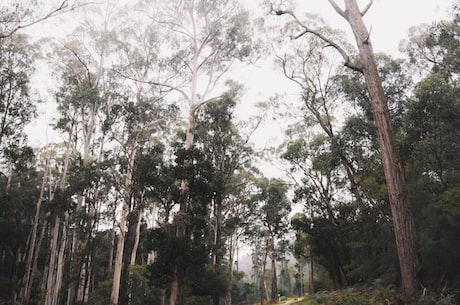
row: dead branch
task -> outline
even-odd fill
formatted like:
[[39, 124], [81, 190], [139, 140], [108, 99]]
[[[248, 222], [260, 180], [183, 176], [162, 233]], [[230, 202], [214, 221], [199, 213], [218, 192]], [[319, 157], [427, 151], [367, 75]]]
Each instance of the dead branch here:
[[[293, 39], [298, 39], [308, 33], [313, 35], [317, 37], [326, 42], [328, 46], [332, 47], [338, 51], [344, 60], [344, 65], [352, 70], [357, 71], [362, 73], [363, 71], [362, 66], [352, 63], [349, 56], [344, 48], [343, 48], [331, 39], [322, 34], [318, 31], [310, 28], [300, 21], [295, 14], [291, 11], [285, 11], [277, 10], [276, 13], [278, 15], [288, 14], [294, 19], [296, 23], [304, 29], [301, 33], [293, 37]], [[335, 2], [331, 0], [329, 1], [335, 4], [332, 5], [336, 5]], [[340, 8], [337, 9], [341, 11]]]
[[375, 0], [370, 0], [370, 1], [367, 5], [363, 11], [361, 11], [361, 16], [364, 16], [368, 11], [372, 5], [374, 1]]
[[69, 5], [68, 0], [63, 0], [59, 6], [42, 16], [38, 17], [30, 22], [20, 23], [21, 21], [14, 27], [8, 31], [0, 34], [0, 39], [9, 37], [15, 33], [20, 30], [34, 25], [44, 21], [48, 19], [68, 12], [91, 4], [90, 2], [79, 4]]
[[336, 12], [344, 18], [347, 19], [345, 12], [345, 11], [340, 8], [334, 0], [328, 0], [329, 2]]

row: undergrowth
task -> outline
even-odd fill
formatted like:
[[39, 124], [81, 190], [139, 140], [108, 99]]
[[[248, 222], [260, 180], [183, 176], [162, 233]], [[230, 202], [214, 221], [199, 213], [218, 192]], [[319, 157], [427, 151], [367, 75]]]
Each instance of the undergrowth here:
[[[322, 291], [315, 294], [316, 295], [309, 296], [298, 302], [293, 303], [292, 305], [404, 305], [401, 291], [391, 287], [381, 287], [379, 288], [350, 288], [333, 291]], [[422, 305], [456, 305], [458, 300], [455, 295], [443, 295], [439, 296], [425, 296], [421, 298], [419, 304]]]

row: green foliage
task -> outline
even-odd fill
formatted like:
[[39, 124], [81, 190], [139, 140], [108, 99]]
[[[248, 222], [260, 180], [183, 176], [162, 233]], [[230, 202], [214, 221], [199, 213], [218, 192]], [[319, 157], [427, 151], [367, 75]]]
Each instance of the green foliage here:
[[24, 35], [15, 35], [0, 40], [0, 118], [0, 149], [2, 154], [4, 149], [22, 142], [25, 136], [23, 132], [25, 125], [31, 121], [36, 115], [36, 106], [38, 100], [31, 91], [30, 79], [34, 70], [33, 62], [35, 50]]
[[400, 292], [391, 288], [349, 288], [331, 292], [323, 291], [310, 296], [305, 297], [302, 301], [292, 303], [295, 305], [380, 305], [393, 304], [402, 305], [401, 296]]

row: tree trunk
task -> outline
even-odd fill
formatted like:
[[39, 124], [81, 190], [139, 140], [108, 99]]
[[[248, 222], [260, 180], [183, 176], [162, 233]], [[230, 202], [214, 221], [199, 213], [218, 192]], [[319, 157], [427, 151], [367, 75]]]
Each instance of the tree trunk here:
[[[179, 210], [175, 217], [176, 227], [176, 237], [185, 237], [186, 231], [186, 227], [187, 207], [189, 199], [189, 182], [184, 178], [181, 182], [180, 199], [180, 205]], [[182, 303], [181, 291], [182, 281], [181, 280], [185, 273], [181, 266], [175, 264], [173, 272], [173, 276], [171, 284], [170, 305], [181, 305]], [[189, 111], [188, 125], [186, 135], [185, 149], [188, 150], [192, 147], [194, 138], [195, 120], [195, 108], [194, 103], [192, 100]], [[196, 81], [194, 76], [194, 84], [192, 88], [196, 89]], [[189, 163], [189, 160], [184, 161]]]
[[[136, 264], [136, 260], [137, 252], [139, 244], [140, 238], [140, 231], [141, 223], [143, 210], [139, 207], [137, 213], [136, 225], [135, 230], [134, 242], [133, 247], [131, 253], [130, 261], [130, 265], [134, 265]], [[141, 198], [141, 202], [143, 199], [144, 198]], [[141, 205], [143, 204], [141, 203], [140, 203]]]
[[23, 284], [20, 298], [22, 304], [28, 304], [30, 296], [33, 277], [32, 276], [32, 269], [34, 258], [35, 253], [37, 253], [36, 248], [36, 241], [40, 215], [41, 211], [41, 206], [44, 194], [47, 178], [48, 169], [49, 165], [49, 158], [46, 163], [42, 180], [39, 197], [37, 201], [36, 206], [32, 230], [31, 235], [31, 239], [28, 251], [27, 258], [23, 280]]
[[[117, 223], [116, 220], [116, 207], [114, 207], [113, 210], [113, 217], [111, 233], [111, 239], [109, 255], [108, 270], [109, 273], [112, 273], [113, 269], [113, 262], [115, 246], [116, 232], [115, 228]], [[118, 200], [118, 196], [117, 199], [114, 201], [117, 202]]]
[[[220, 263], [221, 265], [222, 249], [222, 223], [223, 219], [222, 210], [222, 196], [219, 190], [218, 194], [215, 199], [215, 215], [216, 223], [214, 241], [214, 270], [217, 276], [219, 276], [221, 272], [221, 268]], [[216, 293], [213, 297], [213, 305], [219, 305], [220, 301], [220, 296]]]
[[51, 232], [52, 237], [50, 254], [49, 258], [48, 269], [44, 301], [44, 305], [57, 305], [59, 300], [63, 277], [65, 256], [65, 251], [67, 243], [67, 225], [68, 215], [66, 215], [64, 221], [61, 221], [60, 217], [56, 216], [55, 219], [55, 223]]
[[65, 252], [67, 244], [67, 232], [69, 215], [66, 213], [64, 221], [62, 225], [62, 231], [60, 241], [60, 245], [57, 260], [56, 276], [54, 288], [53, 299], [52, 305], [57, 305], [59, 302], [60, 292], [62, 287], [64, 267], [65, 261]]
[[310, 253], [309, 262], [309, 291], [312, 296], [315, 292], [314, 281], [314, 266], [313, 257]]
[[[25, 301], [22, 305], [26, 305], [29, 303], [31, 295], [32, 290], [32, 286], [34, 282], [38, 269], [39, 253], [40, 253], [41, 245], [45, 235], [46, 229], [48, 225], [46, 219], [42, 225], [40, 235], [35, 248], [33, 262], [29, 280], [30, 284], [30, 285], [26, 295], [25, 293]], [[46, 271], [42, 273], [46, 274]]]
[[56, 275], [56, 259], [58, 251], [58, 240], [59, 230], [60, 218], [56, 215], [53, 228], [51, 232], [52, 237], [50, 247], [50, 253], [48, 265], [47, 281], [46, 282], [45, 292], [44, 305], [52, 305], [52, 299], [54, 291]]
[[12, 265], [12, 269], [10, 278], [9, 287], [10, 300], [11, 304], [15, 304], [17, 299], [18, 274], [19, 268], [19, 264], [21, 255], [21, 251], [20, 247], [16, 244], [16, 249], [14, 252], [14, 257]]
[[277, 277], [276, 262], [274, 253], [272, 253], [271, 260], [272, 275], [271, 284], [271, 302], [274, 303], [278, 301], [278, 294]]
[[134, 163], [137, 150], [137, 141], [133, 140], [132, 145], [131, 143], [130, 153], [128, 161], [128, 167], [125, 179], [125, 186], [123, 202], [121, 220], [120, 218], [119, 232], [120, 230], [115, 259], [112, 289], [111, 293], [110, 302], [111, 305], [118, 305], [120, 288], [121, 276], [122, 269], [123, 265], [123, 260], [124, 248], [128, 214], [129, 214], [129, 209], [131, 198], [131, 191], [133, 175]]
[[237, 241], [236, 230], [234, 230], [229, 238], [229, 245], [228, 250], [229, 254], [228, 263], [227, 284], [227, 288], [225, 301], [225, 305], [232, 305], [232, 299], [233, 277], [233, 273], [234, 257], [236, 250], [237, 245]]
[[260, 304], [263, 305], [265, 304], [265, 300], [267, 299], [266, 279], [266, 268], [268, 253], [268, 241], [267, 239], [265, 246], [265, 251], [263, 259], [262, 270], [262, 272], [260, 282]]
[[411, 205], [407, 195], [404, 169], [399, 154], [391, 122], [387, 103], [378, 71], [371, 43], [369, 38], [370, 34], [367, 30], [362, 18], [362, 14], [359, 9], [356, 0], [345, 0], [346, 11], [339, 11], [349, 23], [353, 31], [359, 51], [364, 77], [369, 94], [377, 132], [384, 172], [387, 184], [393, 220], [396, 243], [400, 266], [400, 271], [406, 304], [416, 304], [418, 297], [418, 288], [416, 276], [417, 261], [415, 227]]

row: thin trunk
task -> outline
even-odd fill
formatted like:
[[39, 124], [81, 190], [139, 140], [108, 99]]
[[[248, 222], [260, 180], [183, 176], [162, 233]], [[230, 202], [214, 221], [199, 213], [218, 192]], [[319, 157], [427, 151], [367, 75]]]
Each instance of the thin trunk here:
[[36, 204], [35, 213], [33, 222], [33, 226], [31, 234], [31, 239], [28, 251], [27, 258], [23, 280], [23, 285], [21, 293], [21, 304], [28, 304], [31, 291], [32, 283], [32, 267], [34, 259], [34, 255], [36, 252], [36, 241], [39, 222], [40, 219], [41, 207], [45, 190], [45, 188], [48, 176], [47, 176], [49, 165], [49, 158], [46, 163], [42, 180], [39, 197]]
[[160, 301], [160, 305], [166, 305], [166, 301], [167, 293], [166, 288], [161, 288], [161, 294]]
[[16, 245], [16, 251], [14, 251], [14, 256], [11, 273], [9, 287], [10, 299], [12, 304], [15, 304], [17, 299], [17, 294], [18, 276], [19, 264], [21, 255], [21, 251], [18, 245]]
[[[186, 231], [186, 225], [187, 207], [189, 199], [189, 182], [185, 179], [181, 181], [181, 191], [180, 205], [179, 210], [175, 217], [176, 225], [176, 236], [181, 237], [185, 237]], [[170, 305], [182, 305], [182, 296], [181, 298], [182, 292], [182, 280], [184, 276], [184, 270], [180, 270], [183, 268], [176, 263], [173, 270], [173, 276], [171, 284]], [[187, 150], [191, 148], [193, 143], [194, 136], [195, 120], [194, 116], [195, 108], [192, 103], [189, 113], [188, 127], [187, 129], [186, 136], [185, 149]], [[187, 160], [184, 162], [188, 162]]]
[[45, 290], [45, 294], [44, 305], [53, 305], [52, 300], [55, 289], [56, 283], [56, 276], [57, 278], [56, 269], [57, 269], [56, 264], [56, 259], [58, 255], [58, 247], [59, 229], [61, 220], [60, 220], [59, 216], [55, 216], [54, 225], [51, 232], [52, 237], [50, 247], [50, 255], [49, 257], [47, 278]]
[[60, 245], [57, 260], [56, 272], [56, 276], [53, 295], [52, 301], [52, 305], [57, 305], [59, 300], [61, 288], [62, 287], [63, 275], [65, 259], [65, 251], [67, 243], [67, 234], [68, 220], [69, 216], [66, 213], [65, 218], [62, 227], [62, 232], [60, 240]]
[[[23, 303], [23, 305], [27, 305], [29, 303], [32, 290], [32, 286], [34, 282], [35, 278], [36, 273], [37, 275], [38, 268], [39, 252], [40, 254], [41, 245], [45, 235], [46, 229], [48, 225], [47, 221], [45, 220], [42, 226], [39, 238], [35, 248], [34, 255], [34, 257], [32, 267], [29, 281], [31, 284], [29, 287], [28, 293], [25, 296], [26, 303]], [[46, 274], [46, 272], [43, 273]]]
[[277, 276], [276, 263], [275, 256], [272, 252], [271, 261], [272, 276], [271, 281], [271, 302], [273, 303], [277, 302], [278, 298], [278, 291], [277, 280]]
[[127, 218], [129, 210], [128, 204], [124, 199], [123, 203], [122, 212], [119, 228], [120, 231], [119, 234], [116, 251], [114, 268], [112, 289], [110, 301], [110, 304], [114, 305], [118, 304], [120, 285], [121, 279], [121, 274], [123, 263], [123, 255], [125, 239]]
[[312, 296], [315, 292], [314, 279], [314, 264], [313, 257], [314, 256], [310, 255], [309, 260], [309, 291]]
[[265, 251], [263, 259], [262, 269], [262, 273], [260, 281], [260, 304], [263, 305], [265, 304], [265, 300], [267, 299], [266, 279], [266, 269], [268, 254], [268, 239], [265, 246]]
[[[221, 268], [220, 263], [221, 265], [222, 249], [222, 223], [223, 219], [222, 202], [222, 197], [220, 193], [216, 197], [215, 203], [216, 205], [215, 210], [216, 226], [215, 230], [214, 251], [214, 270], [217, 276], [219, 276], [221, 272]], [[220, 301], [220, 296], [216, 293], [213, 297], [213, 305], [219, 305]]]
[[233, 279], [233, 275], [234, 257], [236, 249], [236, 243], [235, 239], [237, 239], [235, 230], [233, 233], [230, 237], [229, 240], [229, 244], [228, 253], [229, 251], [228, 265], [227, 270], [228, 268], [227, 279], [227, 288], [225, 300], [225, 305], [232, 305], [232, 297]]
[[[61, 219], [59, 215], [55, 215], [55, 222], [51, 234], [52, 237], [50, 254], [48, 264], [46, 286], [44, 300], [44, 305], [55, 305], [54, 301], [57, 301], [54, 295], [60, 291], [60, 288], [63, 269], [62, 270], [63, 265], [59, 265], [61, 256], [60, 255], [64, 253], [63, 246], [65, 250], [66, 236], [66, 224], [63, 224], [63, 233], [61, 237], [61, 246], [58, 252], [58, 242]], [[66, 150], [63, 168], [59, 181], [56, 187], [63, 191], [65, 185], [67, 172], [70, 158], [71, 148], [71, 141], [75, 125], [72, 125], [69, 131], [68, 140], [66, 144]], [[55, 191], [50, 194], [50, 201], [54, 200]]]
[[123, 202], [121, 219], [120, 220], [119, 231], [120, 231], [118, 240], [114, 266], [113, 281], [111, 295], [110, 300], [110, 304], [114, 305], [118, 305], [120, 288], [122, 267], [123, 267], [123, 261], [124, 247], [126, 235], [127, 220], [129, 213], [129, 209], [131, 198], [131, 193], [133, 174], [134, 167], [134, 163], [137, 151], [137, 140], [133, 139], [130, 149], [130, 153], [128, 161], [128, 167], [125, 179], [125, 185]]
[[171, 284], [170, 301], [170, 305], [180, 305], [180, 283], [180, 272], [179, 267], [176, 263], [176, 265], [174, 268], [173, 275], [173, 279]]
[[[81, 289], [84, 285], [85, 273], [85, 266], [84, 266], [86, 251], [86, 246], [91, 236], [91, 232], [88, 232], [85, 237], [81, 238], [77, 233], [75, 229], [72, 229], [72, 233], [71, 244], [72, 244], [70, 258], [72, 269], [71, 271], [76, 280], [75, 280], [69, 285], [67, 303], [69, 305], [73, 305], [77, 301], [81, 302], [80, 296], [82, 295]], [[95, 129], [96, 117], [95, 110], [92, 108], [90, 120], [89, 120], [88, 125], [82, 127], [83, 133], [83, 165], [87, 164], [92, 160], [91, 147], [91, 143]], [[85, 195], [78, 195], [76, 207], [75, 208], [77, 213], [81, 212], [85, 203]], [[85, 224], [90, 227], [91, 227], [91, 224]], [[85, 188], [85, 192], [89, 191]]]
[[84, 274], [83, 285], [79, 294], [80, 294], [78, 298], [79, 302], [84, 303], [86, 303], [90, 290], [90, 283], [92, 276], [92, 255], [89, 255], [87, 261], [85, 265], [85, 270]]
[[416, 273], [418, 261], [417, 256], [416, 233], [411, 204], [408, 197], [404, 170], [397, 146], [386, 99], [378, 72], [369, 33], [364, 23], [356, 0], [345, 0], [346, 9], [344, 12], [339, 10], [351, 26], [358, 46], [364, 77], [369, 94], [377, 132], [383, 167], [388, 189], [389, 198], [393, 219], [395, 237], [400, 266], [400, 271], [406, 304], [416, 304], [418, 297], [418, 287]]
[[[136, 260], [137, 252], [139, 244], [140, 238], [140, 229], [141, 225], [142, 215], [143, 212], [141, 208], [139, 208], [137, 217], [136, 224], [134, 240], [133, 248], [132, 248], [130, 260], [130, 265], [134, 265], [136, 264]], [[141, 201], [143, 200], [142, 198]]]
[[[117, 223], [116, 220], [116, 207], [114, 207], [113, 212], [111, 235], [111, 241], [109, 254], [108, 271], [110, 273], [112, 273], [113, 269], [113, 262], [115, 246], [116, 232], [115, 228]], [[115, 202], [118, 202], [118, 199], [116, 199]]]

